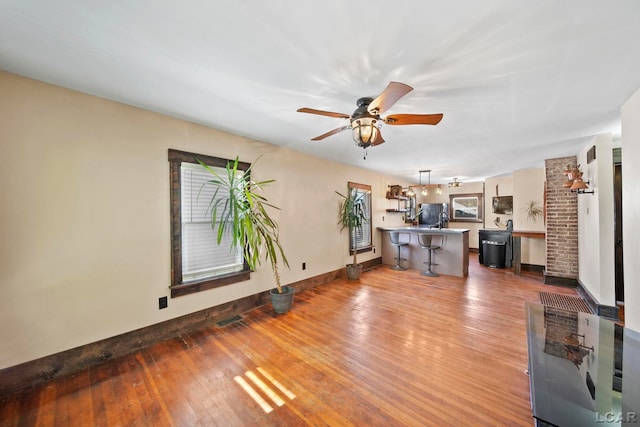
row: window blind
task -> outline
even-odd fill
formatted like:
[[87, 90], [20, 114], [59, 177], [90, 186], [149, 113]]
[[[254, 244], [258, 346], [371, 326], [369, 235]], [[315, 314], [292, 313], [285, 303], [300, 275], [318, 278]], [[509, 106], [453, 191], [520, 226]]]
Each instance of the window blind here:
[[371, 193], [372, 192], [355, 188], [351, 190], [357, 194], [364, 194], [364, 209], [367, 214], [367, 218], [363, 220], [361, 229], [353, 231], [352, 235], [351, 248], [360, 249], [372, 246], [371, 225]]
[[[181, 199], [182, 251], [182, 278], [184, 283], [201, 280], [242, 270], [243, 266], [243, 261], [241, 248], [231, 249], [231, 231], [228, 227], [220, 243], [217, 242], [217, 232], [211, 228], [210, 203], [216, 189], [214, 185], [204, 185], [213, 176], [199, 164], [185, 163], [184, 161], [181, 165]], [[212, 167], [223, 179], [226, 175], [226, 169]], [[220, 188], [217, 197], [227, 197], [229, 192], [223, 193]], [[218, 221], [222, 212], [218, 212]]]

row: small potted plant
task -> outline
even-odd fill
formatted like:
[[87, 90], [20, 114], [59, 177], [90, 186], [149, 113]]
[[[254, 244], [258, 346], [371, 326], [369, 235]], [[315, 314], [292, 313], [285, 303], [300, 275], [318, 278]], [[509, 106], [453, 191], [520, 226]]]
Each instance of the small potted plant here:
[[524, 210], [527, 215], [527, 221], [532, 220], [530, 221], [536, 222], [537, 218], [543, 216], [544, 212], [542, 207], [538, 206], [538, 202], [532, 200], [527, 203], [529, 204], [524, 208]]
[[[367, 217], [365, 202], [365, 193], [358, 192], [354, 189], [350, 189], [347, 196], [335, 191], [342, 199], [339, 209], [338, 225], [341, 225], [340, 232], [346, 228], [350, 230], [350, 236], [353, 236], [356, 232], [361, 231]], [[351, 248], [353, 255], [353, 260], [352, 264], [347, 264], [346, 267], [347, 278], [351, 280], [358, 280], [363, 270], [363, 266], [357, 262], [357, 248]]]
[[221, 176], [214, 170], [202, 162], [199, 163], [212, 174], [212, 178], [203, 185], [212, 185], [216, 187], [209, 205], [212, 229], [217, 233], [217, 243], [220, 243], [229, 226], [232, 237], [231, 248], [242, 247], [244, 259], [251, 270], [255, 270], [256, 266], [261, 264], [262, 258], [270, 263], [276, 284], [276, 288], [271, 289], [270, 293], [275, 313], [285, 313], [291, 308], [295, 289], [289, 286], [282, 286], [278, 269], [279, 261], [289, 268], [288, 262], [279, 238], [279, 227], [267, 212], [267, 208], [280, 209], [273, 205], [260, 193], [265, 185], [274, 182], [274, 180], [256, 181], [251, 178], [250, 173], [255, 162], [241, 175], [238, 170], [238, 156], [235, 161], [227, 163], [225, 177]]

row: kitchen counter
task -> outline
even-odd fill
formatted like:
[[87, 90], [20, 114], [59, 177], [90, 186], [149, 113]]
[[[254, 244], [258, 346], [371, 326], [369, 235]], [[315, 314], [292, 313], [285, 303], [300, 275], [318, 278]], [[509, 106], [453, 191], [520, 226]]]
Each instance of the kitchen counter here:
[[469, 229], [445, 228], [430, 228], [426, 226], [401, 226], [397, 227], [380, 227], [376, 228], [382, 233], [382, 263], [388, 265], [396, 265], [397, 248], [391, 244], [388, 234], [392, 231], [410, 232], [411, 236], [410, 244], [401, 249], [401, 257], [408, 260], [401, 262], [403, 266], [413, 269], [426, 270], [425, 263], [428, 257], [428, 250], [420, 247], [417, 234], [425, 234], [442, 235], [446, 237], [446, 242], [443, 248], [436, 251], [433, 258], [433, 271], [439, 274], [463, 277], [468, 276], [469, 254]]
[[467, 229], [449, 228], [430, 228], [430, 226], [408, 226], [386, 227], [377, 227], [378, 230], [385, 231], [399, 231], [420, 232], [424, 232], [436, 234], [458, 234], [467, 233], [471, 230]]

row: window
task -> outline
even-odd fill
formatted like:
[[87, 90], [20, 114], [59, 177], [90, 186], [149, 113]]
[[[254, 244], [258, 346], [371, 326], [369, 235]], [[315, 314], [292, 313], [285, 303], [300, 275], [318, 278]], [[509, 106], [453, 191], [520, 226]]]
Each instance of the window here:
[[371, 201], [371, 186], [349, 182], [348, 185], [350, 193], [363, 194], [364, 198], [366, 217], [360, 230], [354, 230], [350, 231], [350, 250], [353, 251], [354, 249], [358, 251], [358, 253], [372, 250], [372, 229], [371, 214], [372, 210]]
[[[218, 246], [216, 234], [211, 227], [209, 203], [214, 193], [214, 187], [202, 185], [212, 177], [198, 162], [199, 160], [215, 169], [219, 169], [224, 178], [226, 165], [229, 160], [169, 149], [171, 196], [171, 229], [172, 263], [171, 294], [174, 297], [229, 284], [249, 279], [249, 269], [243, 259], [241, 250], [231, 250], [231, 235], [223, 236], [223, 241]], [[244, 171], [251, 165], [241, 162], [238, 169]]]

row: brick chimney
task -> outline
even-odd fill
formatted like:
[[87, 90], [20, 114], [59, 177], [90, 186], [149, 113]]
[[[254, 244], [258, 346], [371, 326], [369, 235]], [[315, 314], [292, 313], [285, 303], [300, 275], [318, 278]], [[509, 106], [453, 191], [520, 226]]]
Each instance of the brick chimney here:
[[570, 169], [576, 167], [577, 160], [576, 156], [551, 159], [545, 159], [546, 191], [546, 266], [544, 282], [548, 284], [577, 286], [578, 270], [578, 203], [577, 194], [562, 186], [568, 180], [564, 172], [569, 164]]

